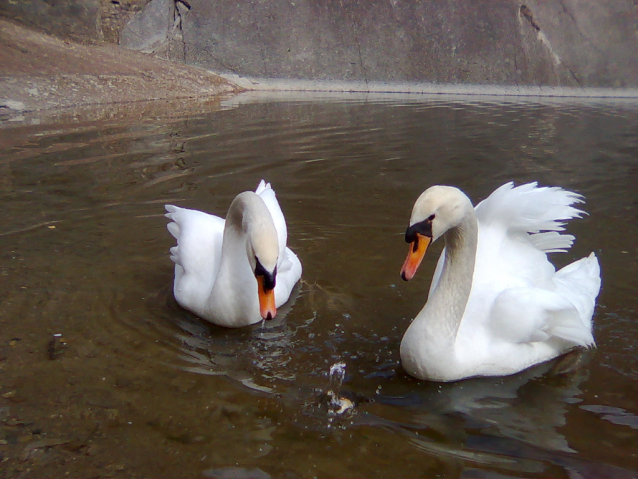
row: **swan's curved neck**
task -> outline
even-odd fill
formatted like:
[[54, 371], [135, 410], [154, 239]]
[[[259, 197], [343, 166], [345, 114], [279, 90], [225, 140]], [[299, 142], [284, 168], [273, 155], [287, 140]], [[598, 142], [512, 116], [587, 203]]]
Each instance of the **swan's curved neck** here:
[[221, 264], [219, 273], [221, 277], [228, 275], [228, 277], [234, 277], [241, 281], [243, 275], [237, 274], [238, 270], [241, 272], [247, 268], [250, 274], [246, 253], [247, 231], [244, 225], [250, 223], [255, 206], [255, 201], [252, 193], [242, 193], [234, 199], [229, 208], [227, 215], [223, 234]]
[[455, 227], [450, 229], [444, 234], [445, 244], [445, 255], [444, 264], [438, 284], [431, 293], [427, 303], [417, 318], [427, 321], [429, 328], [436, 331], [439, 335], [454, 340], [458, 331], [465, 310], [472, 286], [478, 238], [478, 225], [474, 208], [468, 210], [459, 224]]
[[218, 278], [226, 280], [225, 288], [236, 286], [240, 289], [245, 288], [245, 284], [254, 284], [256, 292], [256, 282], [253, 269], [248, 260], [247, 243], [250, 239], [254, 247], [254, 240], [263, 241], [273, 238], [276, 246], [277, 233], [267, 207], [261, 198], [253, 192], [244, 192], [237, 196], [232, 202], [227, 214], [223, 237], [220, 268]]
[[[229, 311], [234, 310], [232, 302], [239, 302], [241, 298], [257, 298], [257, 288], [255, 278], [247, 257], [247, 249], [248, 233], [244, 225], [249, 221], [252, 214], [252, 198], [243, 193], [232, 202], [227, 214], [223, 235], [220, 266], [211, 293], [211, 304], [215, 304], [216, 310], [222, 310], [227, 307]], [[251, 289], [254, 285], [254, 295], [249, 291], [245, 291], [247, 287]]]
[[236, 242], [233, 240], [241, 239], [245, 239], [246, 233], [243, 227], [243, 221], [244, 213], [248, 207], [244, 197], [243, 198], [240, 194], [230, 205], [226, 218], [223, 240], [224, 244], [230, 244]]

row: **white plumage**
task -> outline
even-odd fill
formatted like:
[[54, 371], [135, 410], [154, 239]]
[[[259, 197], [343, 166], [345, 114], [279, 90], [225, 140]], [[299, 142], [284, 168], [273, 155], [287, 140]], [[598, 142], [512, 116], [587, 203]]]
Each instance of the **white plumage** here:
[[301, 277], [302, 268], [299, 259], [287, 246], [287, 229], [285, 219], [271, 185], [262, 180], [255, 192], [244, 192], [236, 197], [229, 208], [226, 220], [216, 216], [171, 205], [166, 205], [166, 217], [173, 221], [166, 226], [177, 241], [177, 246], [170, 248], [171, 258], [175, 265], [174, 295], [180, 305], [214, 324], [229, 327], [238, 327], [253, 324], [262, 320], [263, 314], [257, 277], [262, 273], [274, 281], [274, 303], [277, 308], [287, 301], [294, 286]]
[[[453, 381], [469, 377], [509, 375], [558, 356], [578, 346], [593, 347], [592, 320], [596, 298], [600, 289], [600, 268], [594, 253], [557, 271], [547, 258], [547, 252], [562, 252], [571, 247], [574, 237], [558, 233], [564, 230], [564, 221], [580, 216], [583, 212], [571, 206], [583, 201], [580, 195], [555, 187], [538, 187], [535, 182], [515, 187], [508, 182], [496, 190], [474, 209], [466, 195], [456, 188], [437, 185], [425, 191], [415, 203], [408, 232], [428, 243], [443, 235], [446, 245], [437, 265], [426, 304], [405, 333], [401, 346], [402, 363], [407, 372], [419, 378], [441, 381]], [[402, 274], [409, 280], [418, 267], [417, 249], [412, 247]]]

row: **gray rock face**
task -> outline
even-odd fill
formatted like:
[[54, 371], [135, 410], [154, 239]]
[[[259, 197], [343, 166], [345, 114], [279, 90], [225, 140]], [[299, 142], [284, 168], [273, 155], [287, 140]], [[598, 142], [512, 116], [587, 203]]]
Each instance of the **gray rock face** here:
[[[467, 84], [626, 87], [638, 87], [638, 10], [633, 0], [563, 0], [558, 2], [495, 0], [459, 0], [443, 2], [419, 2], [400, 0], [353, 0], [349, 1], [281, 0], [239, 2], [224, 0], [189, 0], [171, 5], [172, 1], [154, 0], [140, 15], [150, 17], [161, 4], [180, 27], [163, 35], [167, 45], [178, 37], [182, 48], [174, 48], [169, 57], [216, 71], [256, 77], [323, 80], [388, 81], [410, 81]], [[130, 23], [129, 28], [150, 39], [156, 36]], [[135, 48], [135, 44], [123, 37], [121, 44]], [[167, 32], [164, 23], [157, 31]]]
[[110, 40], [120, 31], [118, 25], [141, 8], [121, 32], [120, 43], [127, 47], [220, 72], [252, 77], [319, 80], [427, 82], [462, 84], [516, 85], [588, 87], [638, 87], [638, 6], [635, 0], [450, 0], [440, 2], [397, 0], [151, 0], [92, 0], [22, 0], [0, 2], [0, 14], [57, 35], [82, 41]]
[[638, 3], [634, 0], [599, 1], [593, 0], [564, 0], [556, 2], [547, 2], [540, 0], [527, 1], [527, 8], [521, 8], [521, 20], [532, 27], [525, 44], [529, 45], [536, 40], [536, 44], [543, 47], [549, 54], [554, 66], [554, 71], [561, 72], [566, 82], [574, 86], [629, 87], [638, 87]]
[[172, 32], [174, 21], [174, 15], [175, 5], [174, 0], [154, 0], [148, 4], [141, 14], [136, 15], [124, 28], [121, 33], [120, 39], [120, 43], [128, 48], [148, 53], [154, 53], [166, 49], [167, 44]]
[[131, 19], [123, 29], [120, 38], [120, 44], [124, 47], [148, 53], [153, 53], [159, 56], [173, 60], [188, 63], [185, 53], [186, 47], [183, 37], [183, 19], [191, 7], [187, 0], [183, 2], [179, 0], [151, 0], [142, 11]]
[[17, 1], [3, 0], [0, 3], [0, 15], [17, 21], [26, 26], [33, 27], [50, 34], [83, 42], [94, 42], [103, 39], [100, 27], [100, 0], [21, 0]]

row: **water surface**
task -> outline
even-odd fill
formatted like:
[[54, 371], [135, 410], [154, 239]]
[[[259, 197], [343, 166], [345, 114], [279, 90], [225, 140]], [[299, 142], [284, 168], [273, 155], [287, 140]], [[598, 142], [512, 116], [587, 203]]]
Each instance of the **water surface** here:
[[[0, 193], [2, 197], [0, 244], [0, 405], [2, 474], [14, 477], [105, 477], [195, 477], [258, 469], [274, 477], [629, 477], [638, 474], [638, 327], [635, 297], [637, 287], [638, 105], [630, 103], [585, 103], [411, 96], [303, 98], [263, 94], [236, 97], [221, 105], [181, 112], [168, 106], [135, 116], [67, 117], [59, 120], [28, 118], [0, 125]], [[507, 180], [562, 186], [585, 195], [588, 217], [572, 221], [567, 230], [578, 238], [571, 252], [551, 255], [558, 267], [595, 251], [603, 269], [603, 287], [594, 319], [598, 349], [533, 368], [516, 376], [438, 384], [412, 379], [400, 369], [398, 349], [404, 331], [424, 303], [441, 244], [432, 248], [415, 280], [404, 284], [398, 275], [407, 251], [403, 236], [415, 198], [431, 184], [460, 186], [476, 203]], [[238, 330], [216, 328], [180, 308], [172, 297], [173, 266], [167, 254], [174, 241], [164, 226], [163, 205], [169, 203], [223, 215], [237, 192], [255, 188], [262, 177], [273, 184], [288, 222], [289, 244], [303, 262], [304, 275], [289, 306], [272, 322]], [[342, 393], [355, 407], [335, 417], [319, 399], [331, 383], [327, 372], [338, 362], [346, 364]]]

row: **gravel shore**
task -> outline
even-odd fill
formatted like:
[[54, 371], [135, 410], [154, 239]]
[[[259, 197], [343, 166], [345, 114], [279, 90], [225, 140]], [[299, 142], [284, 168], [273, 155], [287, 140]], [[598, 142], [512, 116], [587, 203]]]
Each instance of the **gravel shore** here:
[[152, 100], [200, 99], [240, 92], [241, 88], [210, 72], [194, 67], [162, 60], [152, 56], [128, 50], [112, 44], [86, 45], [63, 40], [22, 27], [0, 18], [0, 118], [20, 113], [44, 110], [57, 110], [107, 104], [122, 104]]

